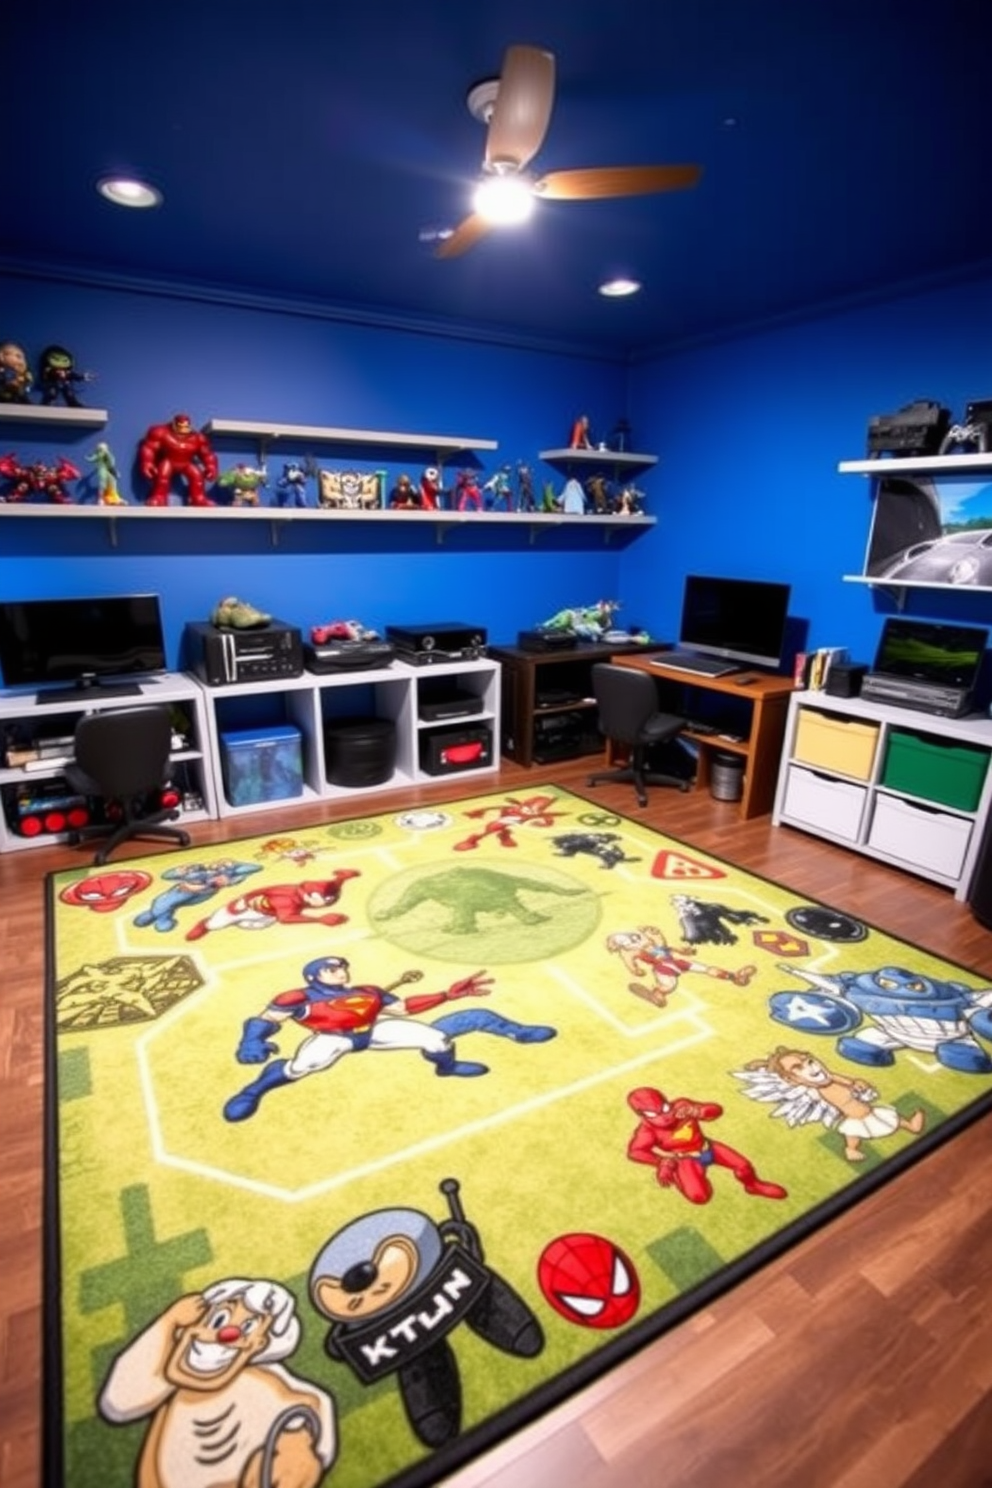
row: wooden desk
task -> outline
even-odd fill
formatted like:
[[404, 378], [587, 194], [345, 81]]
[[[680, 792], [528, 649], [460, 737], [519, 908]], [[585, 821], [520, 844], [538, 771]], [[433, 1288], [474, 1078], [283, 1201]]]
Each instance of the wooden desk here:
[[[620, 648], [596, 642], [581, 642], [572, 647], [535, 652], [515, 646], [489, 647], [488, 656], [500, 663], [502, 674], [502, 753], [527, 768], [536, 762], [549, 763], [556, 758], [571, 758], [600, 752], [604, 743], [598, 731], [596, 705], [591, 695], [591, 665], [615, 659]], [[535, 738], [538, 720], [569, 722], [568, 734], [557, 747], [552, 744], [543, 749]], [[543, 701], [557, 692], [567, 695], [567, 701]]]
[[744, 820], [771, 812], [785, 733], [789, 699], [795, 690], [792, 677], [763, 674], [747, 669], [716, 678], [687, 674], [664, 666], [664, 651], [652, 654], [618, 654], [610, 658], [614, 663], [649, 673], [658, 680], [661, 706], [693, 719], [708, 713], [718, 718], [721, 698], [732, 700], [732, 711], [749, 717], [749, 723], [732, 731], [747, 736], [735, 743], [712, 733], [701, 734], [688, 727], [683, 736], [698, 748], [697, 789], [709, 789], [713, 756], [716, 752], [740, 755], [744, 758], [744, 781], [739, 813]]

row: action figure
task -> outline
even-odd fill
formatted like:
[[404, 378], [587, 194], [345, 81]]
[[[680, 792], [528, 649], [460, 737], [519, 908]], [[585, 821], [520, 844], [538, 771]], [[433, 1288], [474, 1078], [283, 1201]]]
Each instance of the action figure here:
[[389, 494], [389, 505], [390, 509], [409, 510], [419, 510], [421, 505], [418, 495], [408, 474], [401, 473]]
[[93, 453], [86, 457], [88, 462], [95, 465], [98, 505], [114, 505], [127, 504], [118, 488], [119, 474], [114, 455], [105, 441], [100, 441], [96, 446]]
[[252, 467], [239, 463], [234, 469], [219, 476], [217, 484], [220, 488], [231, 491], [233, 506], [249, 506], [256, 507], [260, 505], [260, 490], [267, 485], [267, 469], [264, 465], [260, 467]]
[[479, 511], [483, 509], [483, 496], [477, 480], [473, 473], [467, 470], [462, 470], [457, 477], [455, 489], [455, 501], [456, 509], [460, 511], [471, 509]]
[[39, 367], [39, 381], [43, 404], [52, 405], [60, 398], [66, 407], [78, 408], [83, 406], [73, 390], [76, 384], [92, 382], [96, 375], [91, 372], [76, 372], [72, 355], [62, 346], [54, 344], [49, 346], [42, 352]]
[[518, 494], [517, 507], [519, 511], [534, 512], [536, 504], [531, 468], [526, 462], [520, 461], [517, 465], [516, 470], [518, 486]]
[[569, 445], [570, 449], [592, 449], [593, 445], [589, 432], [589, 420], [587, 415], [583, 414], [578, 417], [573, 425]]
[[307, 494], [307, 483], [314, 471], [310, 462], [303, 464], [297, 461], [290, 461], [283, 464], [283, 472], [276, 484], [277, 498], [277, 506], [286, 507], [305, 508], [309, 506]]
[[41, 496], [56, 504], [71, 504], [71, 499], [67, 490], [67, 482], [80, 478], [80, 471], [63, 456], [58, 457], [56, 465], [47, 465], [39, 460], [29, 466], [22, 465], [14, 453], [0, 457], [0, 479], [10, 483], [0, 498], [6, 502], [19, 503], [33, 496]]
[[215, 505], [206, 495], [204, 482], [216, 480], [218, 472], [217, 459], [205, 435], [193, 429], [189, 415], [185, 413], [176, 413], [168, 424], [159, 424], [149, 428], [139, 448], [139, 467], [143, 476], [153, 484], [146, 504], [150, 506], [167, 506], [172, 478], [179, 477], [187, 486], [187, 504], [198, 507]]
[[30, 402], [29, 395], [33, 380], [23, 348], [15, 342], [0, 342], [0, 403], [26, 404]]
[[440, 470], [436, 467], [427, 467], [423, 472], [420, 479], [420, 504], [423, 510], [435, 510], [439, 508], [442, 494], [442, 484]]
[[512, 510], [512, 487], [509, 474], [510, 466], [504, 465], [498, 470], [484, 484], [482, 488], [484, 493], [488, 493], [490, 497], [489, 508], [494, 511], [501, 510], [508, 511]]

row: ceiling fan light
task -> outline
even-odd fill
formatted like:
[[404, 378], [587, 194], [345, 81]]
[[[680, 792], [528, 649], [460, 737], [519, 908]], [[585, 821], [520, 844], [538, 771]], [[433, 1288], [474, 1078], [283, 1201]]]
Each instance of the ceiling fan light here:
[[117, 205], [138, 209], [156, 207], [163, 201], [162, 192], [148, 183], [135, 178], [119, 177], [108, 177], [100, 180], [97, 185], [97, 189], [104, 198]]
[[641, 283], [634, 279], [626, 277], [616, 277], [605, 281], [599, 285], [598, 293], [606, 297], [626, 297], [639, 292], [642, 287]]
[[516, 175], [492, 175], [485, 178], [477, 188], [473, 203], [474, 211], [488, 222], [497, 225], [515, 225], [526, 221], [533, 211], [534, 201], [529, 182]]

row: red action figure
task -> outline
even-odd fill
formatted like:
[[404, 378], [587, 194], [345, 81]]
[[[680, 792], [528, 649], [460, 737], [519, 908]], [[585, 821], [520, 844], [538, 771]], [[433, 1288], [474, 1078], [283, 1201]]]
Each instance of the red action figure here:
[[80, 471], [63, 456], [59, 456], [55, 465], [48, 465], [41, 461], [24, 466], [13, 452], [0, 458], [0, 476], [8, 485], [0, 496], [0, 502], [20, 502], [36, 496], [42, 496], [55, 503], [66, 504], [71, 502], [66, 483], [80, 478]]
[[149, 428], [140, 446], [139, 459], [141, 474], [153, 484], [146, 505], [163, 506], [168, 504], [169, 491], [174, 475], [186, 482], [188, 504], [195, 506], [211, 506], [215, 504], [205, 495], [205, 478], [212, 483], [218, 476], [218, 461], [205, 435], [193, 429], [188, 413], [176, 413], [169, 424], [161, 424]]

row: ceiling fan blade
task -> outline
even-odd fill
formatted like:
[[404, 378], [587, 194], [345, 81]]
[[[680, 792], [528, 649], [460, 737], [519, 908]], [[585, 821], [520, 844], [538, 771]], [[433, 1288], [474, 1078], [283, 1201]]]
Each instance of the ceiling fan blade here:
[[543, 142], [550, 120], [555, 88], [555, 62], [552, 53], [531, 46], [515, 45], [506, 50], [493, 113], [489, 123], [485, 154], [485, 166], [492, 169], [506, 162], [521, 171], [537, 152]]
[[462, 220], [450, 235], [440, 241], [434, 251], [434, 256], [443, 259], [457, 257], [469, 250], [490, 230], [491, 224], [479, 214], [473, 214]]
[[554, 200], [578, 200], [628, 196], [689, 188], [696, 185], [702, 173], [701, 167], [693, 165], [610, 167], [569, 170], [551, 172], [534, 184], [535, 195]]

